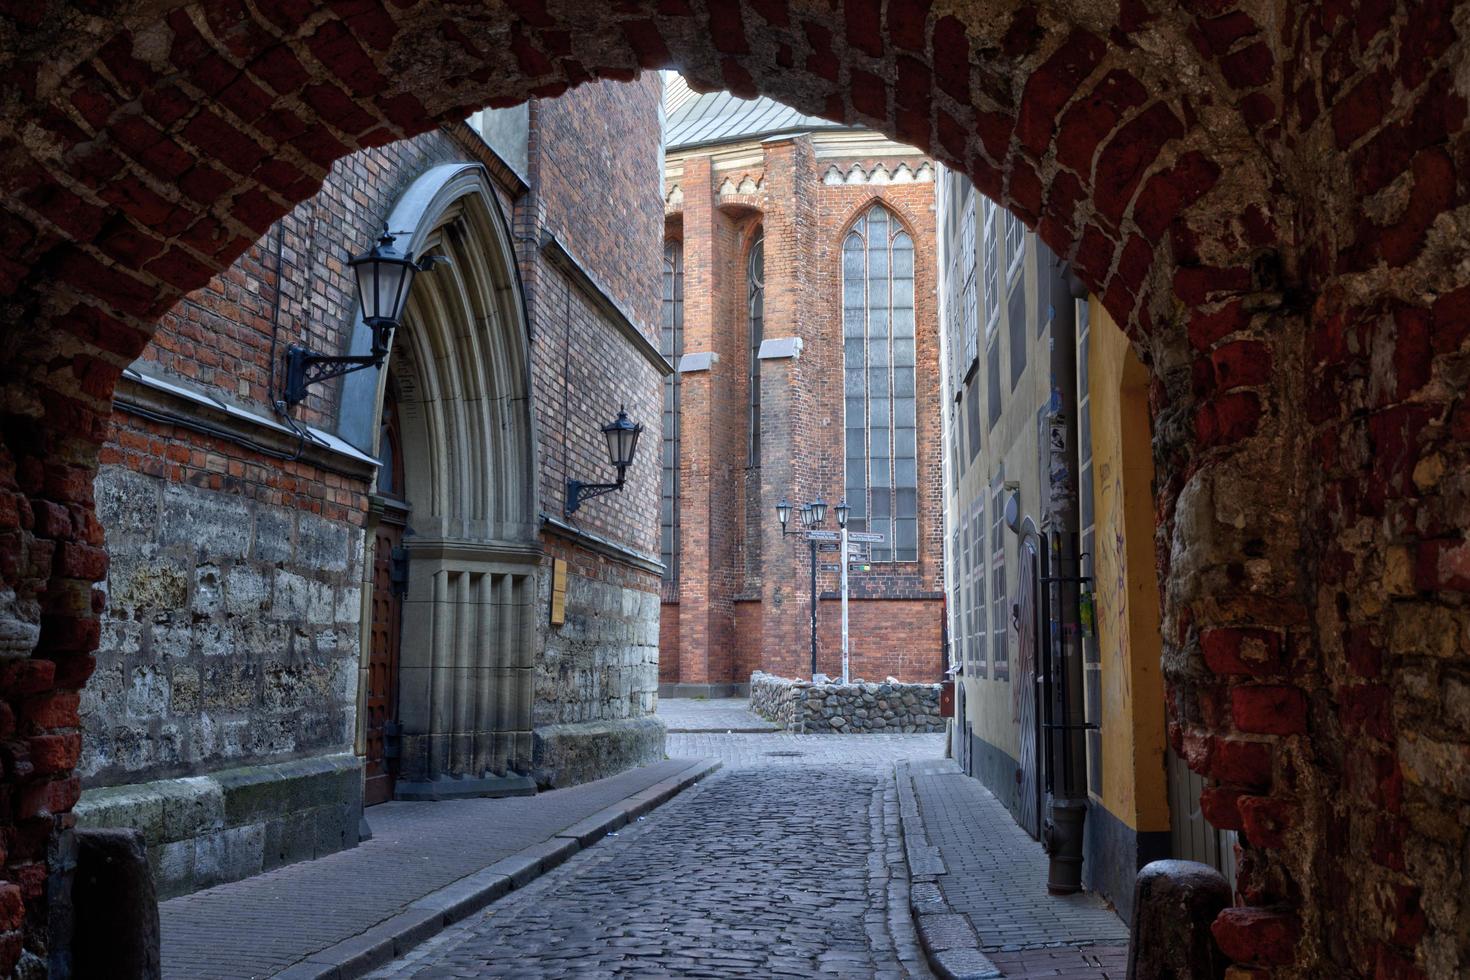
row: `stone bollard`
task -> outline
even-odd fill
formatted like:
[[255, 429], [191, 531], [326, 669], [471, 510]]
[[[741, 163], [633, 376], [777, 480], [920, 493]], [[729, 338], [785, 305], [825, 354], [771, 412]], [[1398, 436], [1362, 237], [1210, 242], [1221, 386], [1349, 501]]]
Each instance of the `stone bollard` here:
[[143, 834], [135, 829], [76, 829], [76, 864], [72, 889], [74, 940], [72, 948], [72, 975], [77, 978], [109, 977], [121, 980], [156, 980], [160, 975], [160, 927], [155, 889]]
[[1211, 925], [1221, 910], [1231, 905], [1231, 889], [1218, 870], [1200, 863], [1181, 860], [1161, 860], [1147, 864], [1136, 877], [1128, 963], [1127, 980], [1222, 980], [1229, 962], [1212, 937]]

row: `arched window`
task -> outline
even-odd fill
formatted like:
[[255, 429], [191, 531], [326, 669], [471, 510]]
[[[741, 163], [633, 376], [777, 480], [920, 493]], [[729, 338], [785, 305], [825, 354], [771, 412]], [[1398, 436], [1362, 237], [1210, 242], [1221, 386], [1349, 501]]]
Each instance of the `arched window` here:
[[678, 544], [678, 460], [679, 413], [678, 360], [682, 354], [683, 290], [682, 242], [670, 239], [666, 244], [664, 255], [662, 323], [660, 338], [660, 354], [676, 368], [674, 372], [664, 378], [661, 507], [661, 560], [665, 567], [665, 578], [673, 582], [677, 576]]
[[763, 230], [758, 228], [749, 251], [747, 267], [748, 328], [749, 332], [748, 399], [748, 465], [760, 465], [760, 389], [759, 352], [763, 337], [763, 307], [764, 283]]
[[872, 547], [874, 561], [917, 561], [916, 377], [915, 372], [914, 254], [912, 239], [884, 206], [875, 203], [856, 223], [843, 244], [843, 324], [845, 380], [845, 487], [852, 529], [883, 533], [885, 541]]

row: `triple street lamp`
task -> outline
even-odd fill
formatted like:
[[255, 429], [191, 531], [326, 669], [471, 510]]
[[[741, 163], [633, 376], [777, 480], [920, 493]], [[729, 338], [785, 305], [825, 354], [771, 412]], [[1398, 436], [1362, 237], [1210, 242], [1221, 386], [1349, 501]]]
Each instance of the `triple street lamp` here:
[[[825, 521], [828, 505], [819, 495], [816, 499], [805, 504], [799, 510], [801, 524], [806, 531], [810, 558], [810, 664], [813, 681], [817, 673], [817, 593], [816, 584], [817, 562], [816, 558], [818, 536], [812, 533], [820, 530]], [[787, 535], [792, 506], [784, 497], [775, 505], [783, 536]], [[844, 499], [834, 509], [839, 529], [845, 529], [850, 509]]]

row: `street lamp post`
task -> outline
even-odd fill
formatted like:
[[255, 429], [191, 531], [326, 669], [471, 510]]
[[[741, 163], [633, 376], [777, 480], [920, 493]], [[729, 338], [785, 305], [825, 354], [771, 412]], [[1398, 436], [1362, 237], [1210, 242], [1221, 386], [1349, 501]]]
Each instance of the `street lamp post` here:
[[848, 593], [849, 558], [847, 525], [850, 508], [844, 498], [834, 509], [841, 536], [840, 558], [841, 596], [841, 630], [842, 684], [849, 684], [849, 638]]
[[[817, 596], [816, 583], [817, 561], [816, 537], [807, 534], [810, 562], [810, 665], [813, 681], [817, 673]], [[819, 495], [815, 500], [803, 505], [799, 512], [802, 525], [809, 532], [818, 530], [824, 522], [828, 505]], [[777, 515], [781, 526], [783, 537], [788, 533], [788, 524], [792, 506], [783, 498], [777, 505]]]

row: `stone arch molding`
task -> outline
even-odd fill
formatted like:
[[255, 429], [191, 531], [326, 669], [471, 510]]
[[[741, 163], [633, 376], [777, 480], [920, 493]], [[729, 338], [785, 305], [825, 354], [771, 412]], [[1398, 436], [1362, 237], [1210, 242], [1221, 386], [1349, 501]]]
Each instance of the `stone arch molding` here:
[[[532, 741], [535, 585], [541, 551], [537, 536], [536, 429], [531, 408], [529, 330], [509, 229], [483, 166], [445, 163], [420, 176], [391, 210], [389, 228], [410, 233], [402, 247], [449, 260], [418, 277], [385, 371], [352, 375], [344, 392], [343, 428], [376, 441], [387, 390], [394, 388], [404, 460], [405, 498], [412, 506], [405, 543], [409, 562], [398, 684], [402, 750], [396, 798], [433, 799], [529, 790]], [[370, 333], [359, 321], [351, 344], [354, 351], [369, 349]], [[371, 624], [364, 622], [363, 652], [368, 656]], [[367, 426], [357, 405], [372, 405]]]
[[[421, 175], [396, 204], [387, 220], [390, 228], [411, 233], [400, 245], [418, 255], [441, 255], [450, 261], [417, 278], [402, 327], [394, 339], [388, 370], [349, 375], [344, 388], [341, 434], [362, 448], [377, 452], [378, 425], [390, 377], [396, 378], [404, 425], [408, 498], [416, 503], [414, 525], [417, 536], [509, 543], [535, 540], [538, 487], [535, 477], [536, 425], [530, 397], [530, 332], [509, 228], [484, 167], [470, 164], [442, 164]], [[359, 317], [351, 343], [353, 354], [370, 349], [370, 333]]]
[[[615, 5], [534, 1], [293, 4], [284, 0], [128, 0], [108, 5], [64, 1], [9, 7], [0, 18], [0, 187], [0, 651], [11, 655], [0, 688], [21, 740], [69, 736], [99, 630], [91, 589], [107, 566], [90, 490], [117, 376], [150, 339], [158, 316], [259, 238], [279, 215], [316, 191], [333, 160], [454, 118], [654, 67], [678, 66], [695, 85], [775, 98], [828, 119], [866, 125], [929, 152], [1026, 220], [1127, 329], [1150, 369], [1159, 481], [1159, 547], [1171, 742], [1211, 782], [1201, 805], [1215, 824], [1242, 830], [1241, 907], [1221, 913], [1215, 936], [1233, 959], [1282, 976], [1452, 976], [1470, 969], [1459, 866], [1470, 834], [1415, 817], [1468, 805], [1460, 768], [1470, 732], [1440, 701], [1436, 637], [1464, 635], [1470, 563], [1464, 496], [1453, 476], [1470, 470], [1470, 411], [1465, 402], [1470, 273], [1459, 228], [1467, 221], [1465, 21], [1449, 0], [1386, 2], [955, 2], [635, 0]], [[45, 879], [46, 832], [75, 801], [76, 780], [67, 765], [5, 770], [6, 879]], [[1, 966], [44, 935], [44, 900], [5, 892]]]

